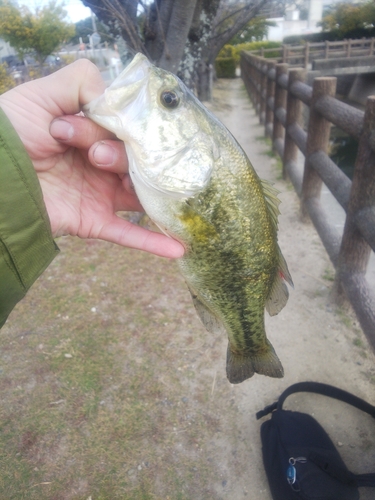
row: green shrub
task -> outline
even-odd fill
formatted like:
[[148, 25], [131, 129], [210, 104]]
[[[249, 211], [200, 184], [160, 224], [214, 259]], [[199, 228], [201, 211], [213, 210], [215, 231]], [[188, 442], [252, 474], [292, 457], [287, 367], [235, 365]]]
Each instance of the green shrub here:
[[0, 94], [1, 94], [12, 88], [16, 85], [15, 81], [12, 77], [12, 76], [8, 75], [5, 64], [0, 64]]
[[237, 66], [236, 61], [234, 57], [218, 57], [215, 62], [215, 66], [216, 74], [218, 78], [235, 78], [236, 74], [235, 76], [236, 66]]
[[288, 36], [283, 39], [283, 44], [295, 45], [299, 45], [303, 44], [307, 42], [314, 43], [320, 43], [326, 41], [337, 41], [350, 38], [352, 39], [369, 38], [375, 36], [375, 28], [356, 28], [341, 35], [336, 31], [325, 31], [303, 35], [294, 35]]
[[[262, 41], [260, 42], [248, 42], [240, 44], [234, 45], [224, 45], [219, 54], [217, 58], [226, 58], [231, 57], [235, 59], [236, 65], [238, 65], [240, 60], [240, 55], [241, 51], [250, 51], [259, 50], [263, 47], [266, 49], [274, 48], [276, 49], [281, 47], [281, 43], [277, 42]], [[275, 58], [280, 56], [280, 51], [276, 50], [273, 52], [265, 53], [265, 57], [270, 58]]]
[[236, 57], [236, 50], [235, 46], [227, 44], [223, 46], [223, 47], [220, 51], [218, 57], [221, 58]]

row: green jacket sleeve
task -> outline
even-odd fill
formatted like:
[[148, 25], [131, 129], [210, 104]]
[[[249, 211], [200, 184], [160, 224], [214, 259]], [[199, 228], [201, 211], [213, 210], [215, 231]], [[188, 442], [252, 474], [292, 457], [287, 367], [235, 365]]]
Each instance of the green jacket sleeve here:
[[54, 242], [39, 182], [30, 159], [20, 139], [2, 110], [0, 108], [0, 329], [17, 302], [21, 300], [34, 282], [51, 262], [58, 252], [58, 248]]

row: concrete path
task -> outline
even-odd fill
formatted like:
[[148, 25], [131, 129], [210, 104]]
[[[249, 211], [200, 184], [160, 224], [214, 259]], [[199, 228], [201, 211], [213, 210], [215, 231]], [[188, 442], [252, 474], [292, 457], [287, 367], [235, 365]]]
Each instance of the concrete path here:
[[[255, 420], [255, 412], [274, 401], [285, 388], [296, 382], [308, 380], [330, 383], [356, 394], [375, 405], [375, 359], [353, 313], [338, 310], [330, 301], [330, 291], [332, 284], [333, 268], [322, 244], [311, 223], [301, 223], [299, 215], [299, 200], [291, 185], [281, 179], [281, 173], [276, 160], [269, 156], [270, 146], [265, 142], [263, 130], [249, 100], [241, 80], [219, 80], [212, 102], [208, 106], [226, 125], [243, 147], [260, 177], [273, 181], [280, 194], [279, 242], [296, 286], [290, 293], [289, 303], [278, 316], [271, 318], [266, 314], [267, 333], [284, 366], [285, 378], [280, 380], [259, 376], [232, 388], [234, 400], [238, 408], [238, 441], [235, 447], [235, 460], [226, 459], [232, 479], [217, 498], [235, 500], [244, 498], [254, 500], [271, 500], [261, 458], [260, 423]], [[292, 396], [286, 402], [289, 409], [310, 412], [319, 420], [337, 444], [346, 463], [355, 472], [369, 472], [374, 470], [375, 442], [374, 422], [370, 419], [344, 404], [319, 396], [301, 394]], [[361, 500], [374, 498], [374, 491], [361, 491]], [[226, 454], [234, 454], [234, 450], [227, 449]]]

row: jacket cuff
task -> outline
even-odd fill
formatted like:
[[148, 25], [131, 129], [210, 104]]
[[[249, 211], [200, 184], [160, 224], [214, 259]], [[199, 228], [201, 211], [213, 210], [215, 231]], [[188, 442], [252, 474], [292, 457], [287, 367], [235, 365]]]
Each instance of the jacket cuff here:
[[59, 250], [53, 239], [49, 220], [44, 202], [41, 188], [32, 163], [21, 141], [4, 112], [0, 108], [0, 327], [4, 324], [9, 314], [18, 301], [22, 299], [30, 287], [56, 256]]

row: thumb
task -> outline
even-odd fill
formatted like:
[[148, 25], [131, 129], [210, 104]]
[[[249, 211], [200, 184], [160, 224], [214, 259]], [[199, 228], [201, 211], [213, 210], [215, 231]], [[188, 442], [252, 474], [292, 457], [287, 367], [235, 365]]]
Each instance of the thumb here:
[[99, 70], [92, 62], [87, 59], [79, 59], [73, 63], [46, 77], [34, 81], [28, 82], [28, 91], [32, 91], [34, 95], [34, 99], [39, 106], [52, 111], [52, 105], [54, 108], [55, 116], [76, 114], [81, 110], [82, 106], [86, 104], [103, 93], [106, 87]]

